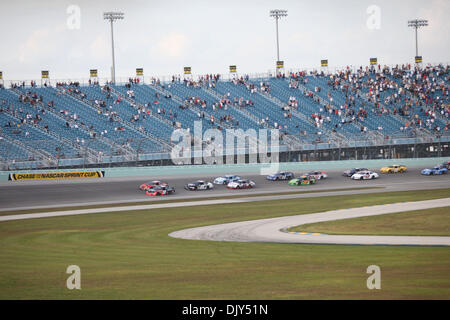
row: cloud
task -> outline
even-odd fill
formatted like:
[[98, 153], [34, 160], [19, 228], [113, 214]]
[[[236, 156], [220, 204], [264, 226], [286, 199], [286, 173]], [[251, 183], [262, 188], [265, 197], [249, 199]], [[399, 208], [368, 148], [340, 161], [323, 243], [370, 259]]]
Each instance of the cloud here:
[[93, 42], [92, 41], [89, 47], [90, 53], [92, 57], [98, 60], [102, 60], [107, 58], [108, 54], [111, 50], [109, 47], [111, 45], [104, 36], [100, 35], [98, 35]]
[[184, 34], [176, 32], [172, 32], [157, 42], [156, 48], [157, 52], [163, 56], [176, 57], [180, 57], [184, 55], [188, 46], [188, 38]]
[[422, 36], [421, 40], [425, 44], [429, 46], [436, 45], [441, 45], [443, 41], [448, 40], [447, 31], [450, 26], [450, 20], [448, 19], [448, 15], [450, 11], [450, 2], [447, 0], [436, 0], [436, 1], [429, 3], [426, 8], [419, 10], [420, 18], [427, 19], [429, 20], [429, 24], [422, 32], [424, 32], [424, 35], [434, 35], [432, 36]]
[[19, 49], [19, 61], [22, 63], [31, 63], [35, 61], [40, 61], [40, 57], [47, 56], [52, 50], [52, 44], [50, 32], [49, 28], [42, 28], [34, 31], [32, 33], [26, 40], [24, 43], [20, 44]]

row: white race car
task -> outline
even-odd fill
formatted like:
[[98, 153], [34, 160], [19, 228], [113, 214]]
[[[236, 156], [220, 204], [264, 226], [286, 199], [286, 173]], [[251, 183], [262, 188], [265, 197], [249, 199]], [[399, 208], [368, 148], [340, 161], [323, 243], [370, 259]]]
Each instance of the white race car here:
[[252, 188], [256, 185], [255, 184], [253, 181], [245, 179], [246, 180], [239, 180], [234, 182], [230, 182], [227, 186], [228, 189], [245, 189]]
[[361, 171], [356, 173], [351, 176], [351, 179], [356, 180], [366, 180], [379, 178], [379, 177], [378, 173], [370, 171]]
[[214, 186], [211, 182], [207, 182], [202, 180], [199, 180], [192, 183], [185, 185], [185, 189], [190, 191], [205, 190], [209, 190], [214, 188]]
[[218, 177], [213, 181], [215, 183], [213, 184], [218, 184], [227, 185], [231, 182], [233, 182], [237, 181], [241, 179], [241, 177], [234, 175], [224, 175], [226, 176]]
[[326, 172], [322, 171], [312, 171], [305, 174], [303, 175], [310, 176], [314, 177], [317, 180], [325, 179], [329, 177], [328, 176]]

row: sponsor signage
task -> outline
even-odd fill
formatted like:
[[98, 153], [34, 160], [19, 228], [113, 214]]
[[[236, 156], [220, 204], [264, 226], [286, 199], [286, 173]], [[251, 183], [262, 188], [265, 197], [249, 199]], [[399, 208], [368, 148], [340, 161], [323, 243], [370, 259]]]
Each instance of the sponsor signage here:
[[9, 175], [9, 180], [15, 181], [24, 180], [30, 180], [53, 179], [65, 179], [88, 178], [100, 178], [104, 177], [104, 171], [80, 171], [78, 172], [50, 172], [44, 173], [46, 172], [34, 173], [14, 173]]

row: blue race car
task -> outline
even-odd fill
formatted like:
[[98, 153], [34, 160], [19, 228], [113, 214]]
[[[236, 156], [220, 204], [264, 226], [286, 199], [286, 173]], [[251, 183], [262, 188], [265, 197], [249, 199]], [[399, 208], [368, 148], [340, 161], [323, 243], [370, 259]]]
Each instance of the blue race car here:
[[218, 177], [213, 181], [214, 184], [218, 184], [227, 185], [231, 182], [237, 182], [235, 181], [241, 180], [241, 178], [240, 176], [232, 175], [224, 175], [226, 176]]
[[421, 172], [422, 175], [439, 175], [446, 174], [448, 171], [449, 170], [445, 167], [441, 165], [442, 166], [436, 166], [432, 168], [423, 169]]
[[267, 176], [266, 179], [271, 181], [286, 180], [290, 180], [294, 178], [294, 174], [291, 172], [278, 172], [272, 175]]

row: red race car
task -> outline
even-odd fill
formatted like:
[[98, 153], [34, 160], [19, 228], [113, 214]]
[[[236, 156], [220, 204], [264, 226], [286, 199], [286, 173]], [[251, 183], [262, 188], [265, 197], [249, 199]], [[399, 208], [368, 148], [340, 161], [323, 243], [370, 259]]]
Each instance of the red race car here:
[[146, 195], [153, 196], [162, 196], [171, 194], [175, 193], [175, 189], [166, 185], [167, 186], [156, 186], [147, 190], [146, 193]]
[[158, 181], [154, 180], [156, 181], [151, 181], [140, 185], [139, 189], [143, 191], [146, 191], [154, 187], [159, 186], [167, 186], [168, 184], [164, 182]]

